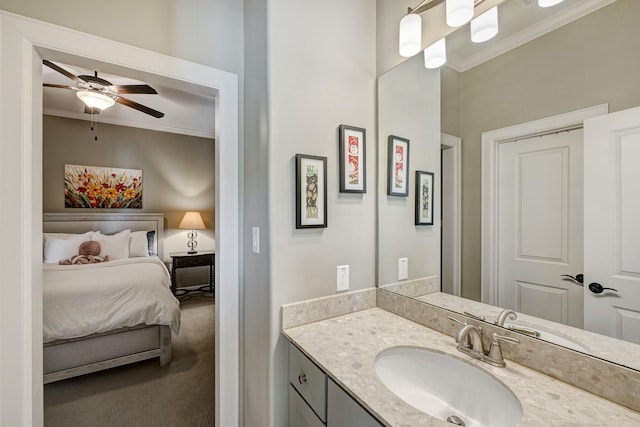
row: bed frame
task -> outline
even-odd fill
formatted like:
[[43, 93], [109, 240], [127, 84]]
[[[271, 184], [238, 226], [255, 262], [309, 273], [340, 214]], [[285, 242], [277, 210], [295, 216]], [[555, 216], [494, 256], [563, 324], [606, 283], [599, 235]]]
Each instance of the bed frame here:
[[[161, 367], [171, 362], [171, 329], [165, 325], [139, 325], [131, 328], [124, 328], [104, 333], [90, 335], [86, 337], [52, 341], [43, 345], [43, 368], [45, 384], [118, 366], [158, 357]], [[105, 234], [111, 234], [126, 229], [133, 231], [156, 231], [154, 253], [163, 261], [164, 215], [148, 213], [44, 213], [43, 218], [43, 232], [64, 233], [81, 233], [92, 230], [99, 230]]]

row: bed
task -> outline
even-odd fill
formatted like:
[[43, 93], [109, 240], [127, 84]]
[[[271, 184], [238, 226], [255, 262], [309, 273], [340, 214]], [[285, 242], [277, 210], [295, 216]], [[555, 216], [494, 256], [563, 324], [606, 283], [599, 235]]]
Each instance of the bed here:
[[[43, 220], [43, 360], [44, 384], [157, 357], [161, 366], [171, 363], [171, 333], [178, 333], [180, 322], [179, 303], [170, 290], [170, 277], [163, 259], [164, 216], [160, 214], [134, 213], [44, 213]], [[111, 261], [91, 264], [58, 265], [57, 259], [65, 252], [59, 248], [71, 247], [87, 239], [99, 241], [103, 250], [115, 255]], [[127, 253], [118, 253], [123, 241], [128, 242]]]

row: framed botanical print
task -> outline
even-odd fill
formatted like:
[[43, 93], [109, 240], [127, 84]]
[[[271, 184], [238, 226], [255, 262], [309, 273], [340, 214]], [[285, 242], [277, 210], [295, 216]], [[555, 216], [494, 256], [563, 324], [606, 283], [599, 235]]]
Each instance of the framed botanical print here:
[[415, 208], [415, 225], [433, 225], [433, 209], [434, 187], [434, 175], [432, 172], [416, 171], [416, 185]]
[[365, 129], [346, 125], [339, 125], [339, 173], [340, 187], [339, 191], [343, 193], [366, 193], [366, 133]]
[[296, 229], [309, 228], [323, 228], [327, 227], [327, 183], [326, 168], [327, 158], [318, 156], [300, 154], [296, 154], [296, 198]]
[[393, 196], [408, 196], [409, 186], [409, 140], [391, 134], [388, 138], [388, 185], [387, 194]]

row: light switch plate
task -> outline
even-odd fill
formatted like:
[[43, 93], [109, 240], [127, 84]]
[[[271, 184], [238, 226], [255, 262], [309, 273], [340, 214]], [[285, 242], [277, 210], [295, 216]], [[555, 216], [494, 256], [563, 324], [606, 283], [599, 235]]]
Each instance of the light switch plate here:
[[345, 291], [349, 289], [349, 265], [344, 265], [340, 266], [337, 266], [337, 282], [336, 291]]
[[252, 251], [257, 254], [261, 253], [260, 252], [259, 245], [259, 227], [253, 227], [252, 230]]
[[399, 258], [398, 261], [398, 280], [406, 280], [408, 277], [408, 258]]

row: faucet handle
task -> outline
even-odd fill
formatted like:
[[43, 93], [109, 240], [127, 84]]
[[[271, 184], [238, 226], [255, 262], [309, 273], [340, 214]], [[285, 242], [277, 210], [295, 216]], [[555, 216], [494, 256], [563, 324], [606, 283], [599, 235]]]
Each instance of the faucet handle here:
[[489, 363], [495, 366], [502, 367], [506, 366], [502, 353], [500, 345], [500, 341], [518, 344], [520, 343], [520, 340], [510, 337], [500, 335], [496, 333], [492, 333], [492, 338], [490, 347], [489, 351], [485, 360]]
[[472, 312], [466, 311], [464, 311], [463, 314], [476, 320], [482, 321], [486, 321], [486, 317], [483, 315], [479, 315]]
[[447, 318], [461, 325], [466, 326], [467, 324], [467, 323], [460, 320], [451, 316], [447, 316]]

